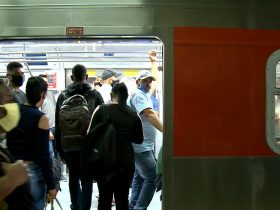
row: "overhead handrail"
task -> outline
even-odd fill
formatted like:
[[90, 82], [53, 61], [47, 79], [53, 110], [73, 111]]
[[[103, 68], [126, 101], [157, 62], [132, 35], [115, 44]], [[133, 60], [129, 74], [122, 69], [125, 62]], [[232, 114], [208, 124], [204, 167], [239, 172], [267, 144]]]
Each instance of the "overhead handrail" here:
[[14, 57], [0, 57], [0, 59], [5, 59], [9, 58], [14, 59], [24, 59], [29, 60], [36, 59], [40, 59], [44, 60], [49, 59], [55, 59], [59, 58], [66, 59], [85, 58], [91, 59], [92, 58], [96, 58], [113, 59], [117, 58], [121, 59], [125, 58], [142, 59], [142, 60], [145, 59], [145, 60], [148, 58], [136, 56], [101, 56], [103, 57], [99, 56], [76, 56], [72, 55], [74, 56], [34, 56], [28, 57], [30, 56]]
[[[8, 54], [6, 55], [13, 54], [49, 54], [66, 53], [87, 53], [91, 54], [104, 53], [128, 53], [147, 54], [148, 56], [149, 51], [18, 51], [12, 52], [4, 51], [0, 51], [0, 54]], [[161, 54], [163, 52], [161, 51], [157, 51], [157, 53]]]
[[[35, 60], [17, 59], [12, 58], [8, 59], [6, 57], [6, 60], [1, 60], [0, 58], [0, 63], [8, 63], [12, 61], [23, 62], [33, 63], [40, 62], [117, 62], [121, 63], [125, 62], [130, 63], [138, 63], [136, 62], [142, 63], [146, 63], [151, 61], [145, 60], [104, 60], [104, 58], [98, 60], [96, 59], [97, 60], [90, 59], [92, 60], [87, 59], [83, 60], [76, 59], [66, 60], [61, 59], [53, 60]], [[158, 60], [158, 62], [161, 62], [163, 60]]]

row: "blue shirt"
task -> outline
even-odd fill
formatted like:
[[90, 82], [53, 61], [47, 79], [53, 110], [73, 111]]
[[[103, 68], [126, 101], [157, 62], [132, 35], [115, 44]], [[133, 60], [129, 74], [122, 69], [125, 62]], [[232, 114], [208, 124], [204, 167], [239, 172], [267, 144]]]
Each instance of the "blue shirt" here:
[[154, 96], [152, 95], [150, 96], [153, 104], [153, 107], [154, 111], [159, 112], [159, 104], [158, 99]]
[[143, 112], [146, 109], [153, 109], [153, 103], [150, 96], [152, 96], [148, 93], [146, 93], [138, 89], [136, 89], [130, 100], [130, 101], [129, 105], [139, 114], [142, 122], [143, 131], [144, 135], [144, 140], [142, 144], [141, 145], [133, 144], [135, 154], [136, 153], [142, 153], [142, 152], [154, 150], [154, 146], [156, 135], [156, 130], [155, 128], [148, 120], [144, 115]]

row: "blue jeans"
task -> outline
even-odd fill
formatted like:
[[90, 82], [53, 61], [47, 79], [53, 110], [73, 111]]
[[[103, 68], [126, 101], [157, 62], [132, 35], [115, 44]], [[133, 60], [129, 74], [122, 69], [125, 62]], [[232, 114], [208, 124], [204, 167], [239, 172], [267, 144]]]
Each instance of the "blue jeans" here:
[[31, 163], [33, 164], [29, 164], [28, 167], [30, 178], [30, 184], [31, 194], [33, 198], [35, 207], [35, 210], [40, 210], [44, 209], [45, 202], [47, 191], [46, 186], [42, 172], [38, 165], [35, 163]]
[[54, 157], [54, 153], [53, 144], [51, 140], [49, 140], [49, 152], [51, 157], [53, 158]]
[[[90, 210], [91, 206], [92, 194], [93, 180], [87, 177], [83, 176], [81, 176], [80, 169], [80, 152], [78, 151], [74, 151], [72, 152], [65, 152], [65, 158], [66, 164], [69, 170], [69, 188], [71, 203], [71, 209], [74, 210]], [[80, 185], [81, 182], [81, 187]]]
[[135, 170], [134, 177], [132, 183], [132, 189], [131, 196], [129, 201], [129, 205], [130, 209], [137, 210], [146, 210], [150, 203], [153, 198], [155, 191], [156, 187], [155, 183], [156, 175], [156, 163], [153, 151], [145, 151], [147, 152], [139, 153], [135, 153]]
[[[55, 156], [54, 151], [54, 147], [53, 140], [49, 140], [49, 151], [52, 158]], [[50, 128], [50, 132], [54, 135], [55, 135], [55, 128], [53, 127], [54, 128]]]

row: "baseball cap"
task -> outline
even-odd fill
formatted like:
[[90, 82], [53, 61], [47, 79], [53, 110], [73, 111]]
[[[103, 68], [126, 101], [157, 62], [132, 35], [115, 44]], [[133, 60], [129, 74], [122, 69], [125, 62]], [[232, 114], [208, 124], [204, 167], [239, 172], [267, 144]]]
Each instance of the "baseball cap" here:
[[6, 113], [6, 115], [0, 119], [0, 126], [7, 132], [11, 130], [16, 127], [19, 121], [20, 117], [19, 107], [17, 103], [7, 103], [9, 104], [0, 105], [0, 107], [5, 109]]
[[108, 69], [104, 70], [101, 77], [102, 77], [102, 80], [110, 79], [109, 78], [114, 76], [117, 77], [121, 76], [122, 74], [121, 73], [117, 73], [115, 70], [111, 69]]
[[150, 71], [146, 70], [143, 70], [139, 72], [136, 77], [136, 80], [142, 80], [148, 78], [152, 78], [153, 82], [155, 79], [153, 75], [152, 75]]

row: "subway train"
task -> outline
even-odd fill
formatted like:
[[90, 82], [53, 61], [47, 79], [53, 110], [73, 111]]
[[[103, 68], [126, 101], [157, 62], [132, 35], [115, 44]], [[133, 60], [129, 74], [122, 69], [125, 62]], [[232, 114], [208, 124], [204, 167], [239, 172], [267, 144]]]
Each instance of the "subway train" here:
[[154, 0], [146, 1], [132, 0], [128, 1], [98, 0], [94, 1], [86, 0], [77, 1], [71, 0], [20, 1], [3, 0], [0, 4], [1, 65], [10, 59], [2, 50], [4, 46], [16, 42], [72, 41], [97, 40], [124, 40], [128, 41], [151, 40], [161, 42], [163, 73], [163, 121], [164, 125], [163, 142], [163, 191], [162, 210], [279, 210], [280, 194], [280, 146], [278, 142], [278, 123], [277, 102], [280, 89], [278, 82], [280, 75], [278, 63], [280, 59], [280, 5], [280, 1], [244, 0]]

